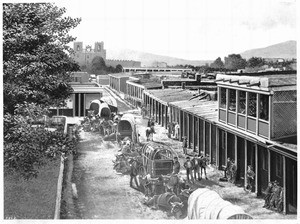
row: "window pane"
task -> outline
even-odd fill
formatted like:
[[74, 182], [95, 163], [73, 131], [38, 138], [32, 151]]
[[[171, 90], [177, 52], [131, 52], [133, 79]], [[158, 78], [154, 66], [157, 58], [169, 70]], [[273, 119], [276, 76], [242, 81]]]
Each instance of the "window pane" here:
[[246, 92], [244, 91], [239, 91], [239, 107], [238, 112], [244, 114], [245, 114], [246, 106]]
[[259, 107], [260, 111], [259, 118], [264, 120], [268, 121], [269, 109], [269, 96], [267, 95], [260, 95], [260, 109]]
[[256, 113], [257, 103], [256, 93], [249, 93], [249, 98], [248, 111], [248, 115], [251, 116], [256, 117]]
[[220, 108], [222, 108], [226, 109], [226, 89], [224, 88], [220, 88]]
[[236, 90], [229, 89], [229, 110], [232, 111], [236, 111]]

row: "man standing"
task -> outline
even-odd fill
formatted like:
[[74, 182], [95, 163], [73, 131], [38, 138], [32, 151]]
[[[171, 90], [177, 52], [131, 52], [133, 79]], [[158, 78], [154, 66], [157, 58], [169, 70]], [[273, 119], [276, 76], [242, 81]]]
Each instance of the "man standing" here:
[[182, 146], [183, 148], [183, 152], [185, 156], [187, 153], [187, 139], [184, 135], [183, 140]]
[[246, 173], [247, 179], [247, 185], [246, 190], [249, 190], [247, 191], [252, 192], [252, 189], [253, 187], [255, 174], [253, 170], [252, 171], [252, 166], [250, 165], [248, 165], [248, 168]]
[[264, 208], [269, 208], [270, 206], [270, 201], [273, 191], [273, 183], [271, 182], [269, 182], [268, 186], [265, 192], [265, 198], [264, 196], [265, 203], [263, 207]]
[[184, 164], [185, 170], [186, 168], [186, 173], [188, 182], [190, 181], [190, 177], [191, 177], [191, 181], [194, 182], [193, 176], [192, 173], [193, 168], [193, 164], [190, 160], [190, 157], [186, 157], [186, 162]]
[[173, 174], [178, 174], [180, 171], [180, 164], [178, 160], [178, 157], [174, 157], [173, 168]]
[[232, 160], [231, 170], [230, 171], [231, 175], [230, 179], [231, 183], [235, 184], [236, 180], [237, 167], [234, 160]]
[[232, 163], [230, 158], [228, 156], [227, 161], [225, 172], [226, 176], [230, 182], [231, 176], [231, 169]]
[[136, 188], [140, 188], [139, 187], [137, 179], [138, 172], [137, 171], [137, 161], [135, 160], [131, 160], [130, 165], [130, 187], [134, 188], [133, 187], [132, 181], [134, 180], [136, 187]]
[[198, 178], [199, 182], [201, 180], [200, 175], [200, 157], [197, 157], [195, 154], [194, 157], [192, 160], [193, 165], [194, 165], [193, 169], [194, 173], [194, 179], [197, 180], [197, 175], [198, 173]]
[[180, 127], [178, 123], [176, 122], [174, 129], [174, 139], [179, 139], [179, 131]]

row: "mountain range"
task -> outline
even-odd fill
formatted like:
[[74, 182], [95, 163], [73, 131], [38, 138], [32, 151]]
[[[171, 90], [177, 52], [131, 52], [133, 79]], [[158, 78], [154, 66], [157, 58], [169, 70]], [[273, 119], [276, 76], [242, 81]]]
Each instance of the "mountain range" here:
[[288, 41], [269, 46], [264, 48], [260, 48], [249, 50], [246, 51], [241, 53], [241, 56], [246, 59], [248, 59], [252, 57], [274, 58], [283, 58], [288, 59], [297, 57], [297, 42], [293, 40], [289, 41]]
[[[125, 49], [120, 50], [107, 50], [107, 59], [129, 60], [140, 61], [142, 66], [152, 66], [155, 64], [163, 62], [170, 66], [181, 65], [185, 65], [187, 64], [195, 66], [199, 66], [212, 63], [212, 60], [189, 60], [167, 56], [165, 56], [149, 53]], [[296, 58], [296, 41], [292, 40], [261, 48], [253, 49], [240, 53], [243, 58], [248, 59], [252, 57], [275, 58]]]

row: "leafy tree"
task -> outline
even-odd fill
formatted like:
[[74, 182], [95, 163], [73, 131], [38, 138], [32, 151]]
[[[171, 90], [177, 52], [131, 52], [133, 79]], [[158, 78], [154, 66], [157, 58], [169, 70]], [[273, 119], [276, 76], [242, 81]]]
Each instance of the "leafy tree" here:
[[16, 4], [6, 3], [3, 6], [3, 84], [4, 106], [4, 163], [5, 171], [10, 170], [16, 170], [21, 172], [24, 176], [28, 178], [36, 175], [38, 166], [44, 163], [45, 158], [52, 157], [65, 151], [72, 150], [66, 145], [67, 137], [60, 134], [61, 137], [57, 137], [55, 133], [50, 133], [42, 126], [38, 128], [32, 125], [32, 121], [48, 112], [47, 108], [50, 106], [56, 106], [62, 103], [71, 94], [72, 89], [68, 82], [71, 80], [70, 72], [79, 70], [79, 65], [69, 56], [72, 49], [66, 45], [76, 39], [67, 33], [80, 23], [80, 19], [73, 19], [69, 17], [62, 17], [66, 9], [57, 7], [53, 4], [47, 3], [20, 3]]
[[258, 67], [260, 67], [264, 65], [265, 63], [264, 59], [260, 57], [251, 57], [247, 62], [247, 67], [253, 68]]
[[115, 72], [118, 73], [122, 72], [123, 68], [122, 65], [118, 64], [116, 67]]
[[91, 73], [99, 75], [101, 74], [105, 74], [105, 73], [107, 69], [105, 62], [103, 58], [99, 56], [95, 56], [97, 57], [94, 57], [91, 64], [91, 68], [90, 69]]
[[211, 63], [210, 67], [212, 68], [221, 69], [219, 68], [224, 68], [224, 64], [220, 57], [219, 57], [212, 63]]
[[244, 69], [246, 65], [246, 60], [242, 58], [240, 54], [232, 54], [228, 55], [228, 57], [225, 57], [225, 67], [226, 69], [233, 70]]

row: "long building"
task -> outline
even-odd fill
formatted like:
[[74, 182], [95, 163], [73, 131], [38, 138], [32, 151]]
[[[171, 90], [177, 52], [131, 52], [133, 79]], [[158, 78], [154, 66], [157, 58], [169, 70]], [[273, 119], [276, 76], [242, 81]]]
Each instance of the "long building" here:
[[235, 74], [218, 74], [216, 80], [219, 96], [217, 101], [207, 101], [207, 97], [195, 97], [196, 93], [181, 89], [147, 90], [143, 93], [144, 104], [148, 107], [149, 115], [165, 128], [168, 122], [178, 122], [180, 126], [180, 137], [187, 136], [188, 146], [195, 152], [203, 151], [210, 155], [211, 163], [215, 164], [219, 169], [226, 165], [227, 158], [234, 159], [237, 166], [237, 179], [240, 184], [246, 185], [246, 173], [248, 165], [252, 166], [255, 173], [255, 185], [253, 190], [258, 197], [263, 195], [269, 181], [277, 181], [283, 189], [284, 213], [297, 213], [297, 135], [296, 104], [297, 100], [296, 89], [296, 72], [270, 72]]

